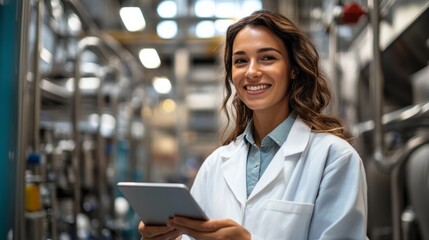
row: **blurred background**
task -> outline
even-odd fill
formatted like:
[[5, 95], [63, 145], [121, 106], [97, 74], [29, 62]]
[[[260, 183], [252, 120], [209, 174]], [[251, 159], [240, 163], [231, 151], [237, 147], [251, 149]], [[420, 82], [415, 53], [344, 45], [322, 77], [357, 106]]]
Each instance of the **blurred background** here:
[[334, 101], [326, 111], [341, 118], [354, 136], [353, 144], [363, 159], [367, 173], [369, 205], [368, 233], [369, 239], [429, 240], [429, 160], [428, 156], [429, 42], [429, 0], [371, 0], [365, 1], [327, 0], [28, 0], [0, 0], [0, 113], [0, 153], [0, 184], [1, 198], [0, 239], [140, 239], [137, 229], [138, 217], [115, 186], [118, 181], [177, 182], [191, 186], [194, 177], [204, 159], [219, 145], [226, 120], [220, 109], [223, 96], [223, 73], [220, 55], [227, 26], [258, 9], [275, 10], [289, 17], [312, 39], [320, 54], [322, 67], [329, 77], [334, 93]]

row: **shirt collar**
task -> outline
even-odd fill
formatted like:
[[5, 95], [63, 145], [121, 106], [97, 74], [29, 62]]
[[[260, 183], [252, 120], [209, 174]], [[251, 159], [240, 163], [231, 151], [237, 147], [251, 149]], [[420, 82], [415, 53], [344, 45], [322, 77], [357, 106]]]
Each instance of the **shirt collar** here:
[[[278, 146], [282, 146], [284, 142], [285, 142], [287, 138], [291, 128], [297, 116], [295, 112], [292, 111], [286, 119], [281, 123], [271, 132], [263, 139], [263, 143], [267, 137], [273, 140]], [[254, 146], [255, 142], [253, 138], [253, 121], [250, 121], [247, 125], [244, 131], [244, 138], [246, 142], [252, 144]]]
[[253, 120], [249, 122], [246, 127], [244, 131], [244, 139], [246, 143], [254, 144], [253, 133]]

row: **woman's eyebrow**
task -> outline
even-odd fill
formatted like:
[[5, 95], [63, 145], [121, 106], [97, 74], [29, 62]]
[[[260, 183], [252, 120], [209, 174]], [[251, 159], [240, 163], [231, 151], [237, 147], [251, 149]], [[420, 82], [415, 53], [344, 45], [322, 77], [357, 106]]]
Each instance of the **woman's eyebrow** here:
[[281, 54], [280, 50], [276, 49], [277, 48], [268, 47], [266, 48], [262, 48], [257, 50], [257, 53], [272, 51], [275, 51]]
[[235, 51], [237, 52], [233, 52], [233, 55], [245, 55], [245, 51]]
[[[261, 53], [271, 51], [275, 51], [281, 54], [280, 50], [276, 49], [277, 48], [268, 47], [266, 48], [262, 48], [257, 50], [257, 53]], [[245, 51], [239, 50], [240, 51], [233, 52], [233, 55], [245, 55]]]

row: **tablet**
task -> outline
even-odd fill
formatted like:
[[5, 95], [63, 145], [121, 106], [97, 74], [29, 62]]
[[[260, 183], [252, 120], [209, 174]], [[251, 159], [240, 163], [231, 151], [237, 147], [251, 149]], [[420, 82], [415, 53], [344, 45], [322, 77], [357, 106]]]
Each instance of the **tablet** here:
[[154, 183], [132, 182], [120, 182], [116, 184], [120, 190], [141, 219], [146, 225], [157, 225], [155, 226], [165, 225], [168, 219], [174, 216], [181, 216], [195, 219], [208, 220], [207, 217], [190, 193], [186, 185], [177, 183]]

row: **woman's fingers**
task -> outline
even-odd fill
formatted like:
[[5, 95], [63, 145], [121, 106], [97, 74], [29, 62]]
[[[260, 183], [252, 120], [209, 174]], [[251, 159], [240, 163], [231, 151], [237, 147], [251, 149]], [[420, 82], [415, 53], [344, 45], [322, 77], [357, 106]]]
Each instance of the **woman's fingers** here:
[[173, 227], [167, 226], [147, 226], [142, 222], [140, 222], [139, 225], [138, 229], [141, 235], [142, 235], [142, 239], [160, 240], [167, 239], [174, 239], [181, 235], [181, 232]]
[[183, 234], [182, 232], [176, 229], [175, 229], [171, 231], [163, 234], [151, 237], [142, 237], [141, 240], [174, 240], [176, 239]]
[[204, 221], [188, 219], [186, 218], [175, 217], [171, 220], [169, 220], [168, 225], [174, 227], [178, 229], [183, 233], [196, 238], [207, 239], [211, 240], [224, 239], [250, 239], [251, 237], [249, 232], [231, 219], [213, 220]]

